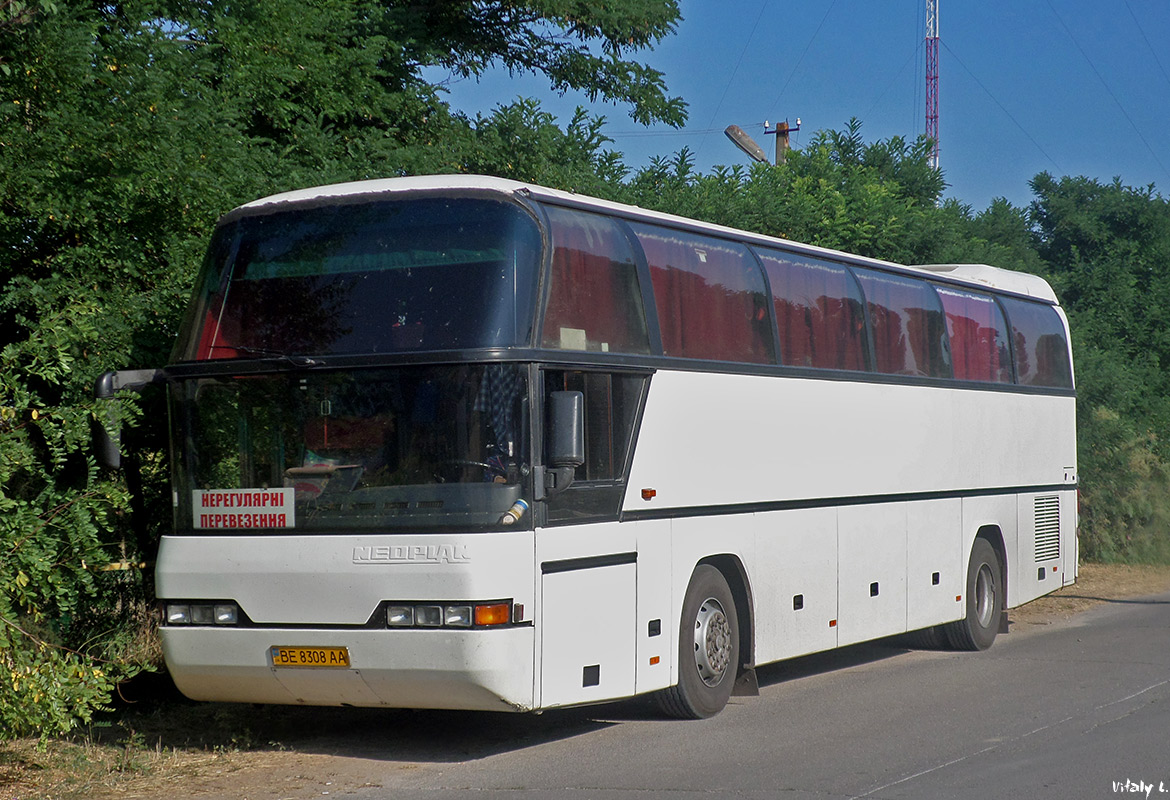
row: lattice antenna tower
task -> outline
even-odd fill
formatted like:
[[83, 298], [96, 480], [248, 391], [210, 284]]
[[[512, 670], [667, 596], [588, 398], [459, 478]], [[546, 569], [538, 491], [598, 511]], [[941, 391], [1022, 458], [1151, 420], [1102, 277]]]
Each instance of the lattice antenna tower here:
[[939, 165], [939, 132], [938, 87], [939, 76], [938, 67], [938, 46], [939, 42], [938, 25], [938, 0], [926, 0], [926, 27], [925, 38], [926, 60], [926, 124], [925, 133], [933, 142], [929, 164], [936, 169]]

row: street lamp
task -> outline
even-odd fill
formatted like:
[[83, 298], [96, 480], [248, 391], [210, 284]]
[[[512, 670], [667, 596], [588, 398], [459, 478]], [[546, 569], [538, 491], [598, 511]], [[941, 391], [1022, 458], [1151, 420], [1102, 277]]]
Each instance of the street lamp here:
[[768, 163], [768, 159], [763, 149], [744, 131], [738, 125], [730, 125], [725, 130], [725, 135], [741, 150], [751, 158], [756, 161], [764, 163]]

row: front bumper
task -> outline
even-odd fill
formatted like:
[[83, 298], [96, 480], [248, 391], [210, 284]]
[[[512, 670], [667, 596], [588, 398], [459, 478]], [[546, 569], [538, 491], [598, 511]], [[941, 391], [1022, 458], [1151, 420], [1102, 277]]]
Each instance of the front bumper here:
[[[162, 628], [163, 650], [174, 682], [186, 697], [197, 700], [256, 703], [509, 711], [528, 711], [534, 708], [534, 630], [530, 625], [497, 629], [451, 630], [337, 630], [274, 628]], [[273, 667], [269, 650], [275, 645], [349, 648], [350, 669]]]

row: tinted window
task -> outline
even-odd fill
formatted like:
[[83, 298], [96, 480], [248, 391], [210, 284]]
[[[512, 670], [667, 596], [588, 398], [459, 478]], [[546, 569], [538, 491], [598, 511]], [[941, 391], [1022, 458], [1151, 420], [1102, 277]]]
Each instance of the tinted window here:
[[781, 364], [829, 369], [862, 370], [866, 369], [862, 299], [857, 285], [844, 267], [773, 251], [757, 250], [770, 281], [779, 333]]
[[854, 270], [866, 297], [874, 346], [876, 371], [881, 373], [930, 377], [950, 377], [952, 373], [946, 342], [945, 320], [939, 300], [930, 284], [908, 278], [863, 270]]
[[545, 317], [542, 340], [544, 347], [579, 350], [649, 353], [649, 343], [633, 248], [618, 223], [605, 217], [550, 207], [547, 211], [550, 220], [553, 246], [549, 299]]
[[216, 276], [205, 281], [207, 296], [197, 302], [203, 310], [190, 322], [203, 328], [197, 336], [189, 332], [184, 358], [235, 358], [276, 353], [331, 354], [517, 345], [529, 343], [540, 239], [535, 221], [510, 203], [473, 199], [431, 198], [351, 203], [243, 217], [217, 231], [210, 268]]
[[644, 225], [632, 225], [649, 263], [665, 355], [671, 356], [771, 364], [774, 360], [773, 339], [769, 326], [763, 275], [745, 246], [717, 239]]
[[1063, 323], [1053, 306], [1011, 298], [1002, 298], [1011, 326], [1017, 374], [1017, 382], [1023, 385], [1068, 388], [1072, 388], [1072, 376], [1068, 345]]
[[999, 306], [991, 297], [937, 286], [937, 291], [944, 308], [949, 336], [954, 377], [958, 379], [1012, 383], [1010, 351], [1006, 324]]

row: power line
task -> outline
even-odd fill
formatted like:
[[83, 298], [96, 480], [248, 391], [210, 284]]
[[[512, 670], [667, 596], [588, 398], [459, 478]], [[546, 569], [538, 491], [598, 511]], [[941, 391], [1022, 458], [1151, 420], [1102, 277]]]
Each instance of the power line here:
[[[745, 41], [744, 46], [723, 90], [708, 125], [707, 131], [711, 130], [710, 126], [714, 125], [722, 104], [746, 53], [765, 10], [768, 4], [768, 0], [764, 0], [751, 31]], [[701, 150], [706, 138], [707, 133], [704, 133], [695, 154]]]
[[1087, 53], [1081, 46], [1064, 21], [1049, 0], [1044, 0], [1049, 8], [1056, 17], [1068, 35], [1070, 39], [1089, 65], [1091, 69], [1120, 110], [1152, 157], [1166, 175], [1170, 178], [1170, 172], [1158, 157], [1149, 143], [1138, 128], [1123, 105], [1104, 79]]
[[[702, 129], [692, 128], [684, 128], [661, 131], [633, 130], [625, 131], [605, 131], [605, 135], [612, 138], [642, 138], [684, 136], [705, 136], [712, 133], [722, 133], [725, 128], [706, 128]], [[741, 123], [740, 127], [745, 129], [754, 128], [764, 128], [764, 122], [753, 122], [751, 123]]]
[[1025, 136], [1056, 168], [1060, 172], [1064, 172], [1063, 168], [1055, 161], [995, 96], [971, 71], [952, 49], [946, 43], [942, 42], [944, 48], [1008, 118]]
[[[923, 46], [921, 41], [913, 50], [865, 113], [862, 118], [863, 120], [868, 118], [870, 114], [878, 105], [891, 88], [898, 80], [905, 70], [907, 65], [913, 61], [917, 62], [917, 57]], [[917, 90], [918, 80], [918, 72], [916, 66], [914, 79], [916, 88], [915, 91], [915, 107], [918, 108], [918, 94]], [[916, 124], [920, 117], [916, 109], [914, 116]], [[914, 129], [917, 134], [917, 123]]]
[[1125, 0], [1126, 7], [1138, 30], [1159, 67], [1168, 84], [1170, 84], [1170, 78], [1165, 67], [1157, 55], [1157, 51], [1153, 48], [1140, 23], [1129, 4], [1128, 0]]
[[821, 30], [836, 4], [837, 0], [833, 0], [819, 24], [807, 43], [799, 58], [793, 67], [781, 89], [770, 107], [776, 109], [789, 84], [817, 36]]

